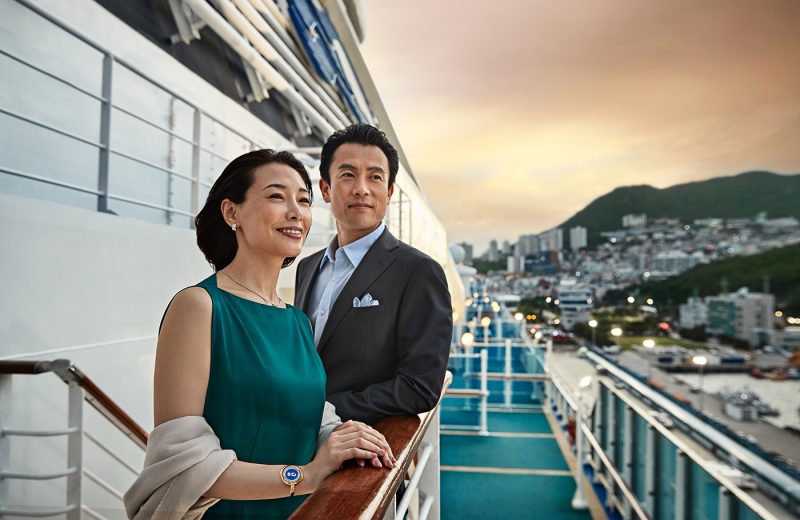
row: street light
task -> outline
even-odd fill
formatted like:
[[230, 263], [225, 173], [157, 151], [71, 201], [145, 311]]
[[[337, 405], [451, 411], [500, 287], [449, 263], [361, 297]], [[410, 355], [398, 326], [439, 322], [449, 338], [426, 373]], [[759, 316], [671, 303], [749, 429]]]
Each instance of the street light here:
[[[652, 380], [652, 365], [650, 357], [648, 351], [648, 355], [646, 359], [647, 367], [647, 379], [648, 383]], [[650, 338], [643, 340], [642, 345], [647, 349], [651, 349], [655, 347], [655, 340]]]
[[613, 327], [610, 331], [611, 335], [615, 337], [619, 337], [622, 336], [623, 332], [623, 330], [619, 327]]
[[524, 321], [523, 322], [524, 315], [520, 312], [516, 312], [514, 316], [514, 319], [520, 323], [520, 339], [524, 339], [525, 337], [525, 331], [526, 325]]
[[704, 366], [708, 363], [708, 359], [705, 356], [699, 355], [692, 357], [692, 362], [699, 367], [699, 391], [700, 403], [699, 407], [702, 414], [704, 408], [704, 395], [703, 388]]
[[627, 299], [627, 301], [629, 304], [633, 304], [635, 300], [633, 296], [629, 296]]
[[592, 319], [588, 323], [591, 329], [591, 340], [592, 346], [596, 346], [596, 328], [598, 324], [597, 320]]
[[484, 330], [484, 344], [485, 342], [488, 346], [488, 330], [492, 320], [489, 316], [483, 316], [480, 321], [480, 323]]

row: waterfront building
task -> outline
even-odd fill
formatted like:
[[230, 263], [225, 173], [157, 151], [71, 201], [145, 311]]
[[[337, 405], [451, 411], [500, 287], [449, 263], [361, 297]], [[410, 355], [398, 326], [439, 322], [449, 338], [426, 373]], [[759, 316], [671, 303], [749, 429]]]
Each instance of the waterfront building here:
[[707, 306], [701, 297], [689, 297], [686, 303], [679, 306], [679, 325], [681, 329], [690, 329], [707, 324]]
[[747, 288], [741, 288], [737, 292], [707, 298], [708, 334], [723, 335], [745, 341], [752, 346], [757, 346], [769, 342], [774, 330], [774, 310], [775, 300], [772, 294], [750, 292]]
[[591, 288], [585, 285], [580, 283], [574, 278], [566, 278], [561, 280], [557, 288], [557, 293], [559, 304], [561, 325], [567, 330], [571, 330], [578, 323], [587, 323], [591, 318], [591, 310], [593, 307], [593, 294]]

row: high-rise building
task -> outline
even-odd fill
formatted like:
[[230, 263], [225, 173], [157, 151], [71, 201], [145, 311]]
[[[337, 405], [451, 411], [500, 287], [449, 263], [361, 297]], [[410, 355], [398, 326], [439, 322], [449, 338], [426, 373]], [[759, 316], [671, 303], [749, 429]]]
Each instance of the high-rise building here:
[[525, 235], [521, 235], [518, 239], [516, 251], [519, 256], [524, 257], [531, 255], [537, 254], [539, 250], [539, 242], [537, 236], [533, 234], [529, 234]]
[[573, 251], [575, 251], [586, 248], [588, 243], [587, 236], [587, 228], [581, 226], [577, 226], [570, 229], [570, 246]]
[[560, 251], [563, 247], [563, 232], [561, 228], [556, 228], [543, 232], [538, 235], [539, 243], [539, 252]]
[[474, 248], [472, 244], [466, 242], [462, 242], [458, 244], [463, 248], [465, 255], [464, 260], [464, 264], [469, 265], [473, 265], [474, 252]]
[[502, 247], [501, 251], [503, 255], [509, 255], [511, 252], [511, 245], [509, 241], [505, 239], [502, 243]]
[[752, 347], [769, 341], [774, 331], [774, 311], [775, 299], [772, 294], [760, 293], [752, 293], [746, 288], [741, 288], [737, 292], [710, 297], [706, 299], [708, 311], [708, 323], [707, 330], [710, 334], [723, 335], [747, 341]]
[[487, 255], [487, 259], [492, 262], [497, 261], [499, 258], [498, 242], [494, 239], [490, 241], [489, 248]]

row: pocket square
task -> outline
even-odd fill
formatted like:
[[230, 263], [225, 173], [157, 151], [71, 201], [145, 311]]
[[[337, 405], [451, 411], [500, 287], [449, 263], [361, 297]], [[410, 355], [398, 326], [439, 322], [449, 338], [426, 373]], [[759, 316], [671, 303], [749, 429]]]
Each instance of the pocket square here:
[[360, 299], [356, 297], [353, 300], [353, 308], [370, 307], [379, 306], [379, 300], [375, 300], [368, 292]]

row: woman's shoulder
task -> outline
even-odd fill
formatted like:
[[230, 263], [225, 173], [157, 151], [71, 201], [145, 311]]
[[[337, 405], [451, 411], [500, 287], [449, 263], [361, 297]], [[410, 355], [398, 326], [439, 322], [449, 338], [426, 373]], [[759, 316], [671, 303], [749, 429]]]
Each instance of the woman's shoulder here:
[[185, 311], [210, 311], [212, 307], [212, 300], [208, 290], [201, 286], [191, 286], [180, 291], [174, 296], [170, 306], [170, 310], [175, 309]]

